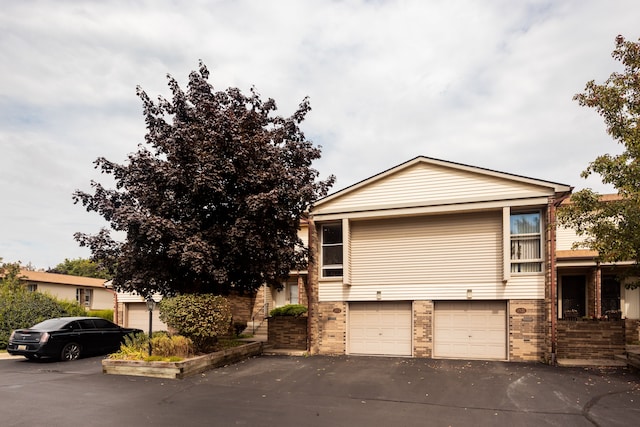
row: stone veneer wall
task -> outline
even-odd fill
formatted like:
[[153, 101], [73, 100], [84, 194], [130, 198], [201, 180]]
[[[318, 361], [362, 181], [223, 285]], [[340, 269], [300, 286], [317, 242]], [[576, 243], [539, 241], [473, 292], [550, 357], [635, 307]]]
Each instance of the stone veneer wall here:
[[413, 301], [413, 353], [414, 357], [418, 357], [431, 358], [433, 350], [433, 301]]
[[322, 302], [318, 303], [317, 318], [317, 327], [318, 331], [317, 342], [318, 346], [317, 351], [318, 354], [346, 354], [346, 312], [347, 304], [344, 302]]
[[296, 317], [290, 316], [274, 316], [269, 318], [268, 325], [268, 342], [276, 348], [283, 349], [307, 350], [307, 316]]
[[613, 359], [615, 355], [624, 354], [625, 350], [625, 340], [624, 321], [599, 321], [593, 320], [581, 321], [583, 320], [573, 321], [559, 320], [557, 327], [558, 338], [557, 353], [557, 358], [578, 359]]
[[545, 357], [545, 346], [546, 338], [545, 330], [546, 326], [545, 317], [545, 300], [511, 300], [509, 304], [509, 360], [514, 361], [543, 361]]

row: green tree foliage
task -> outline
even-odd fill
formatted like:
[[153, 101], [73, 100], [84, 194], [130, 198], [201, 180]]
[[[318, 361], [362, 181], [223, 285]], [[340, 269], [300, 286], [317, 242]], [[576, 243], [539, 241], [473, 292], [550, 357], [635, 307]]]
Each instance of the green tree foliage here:
[[608, 262], [635, 261], [635, 269], [629, 270], [628, 275], [637, 275], [640, 258], [640, 39], [636, 42], [627, 41], [621, 36], [617, 36], [612, 57], [623, 65], [623, 72], [615, 72], [602, 84], [597, 84], [593, 81], [588, 82], [583, 93], [577, 94], [574, 98], [582, 106], [592, 108], [603, 117], [609, 135], [625, 148], [620, 155], [605, 154], [597, 157], [581, 175], [586, 178], [593, 173], [600, 174], [603, 182], [614, 186], [620, 196], [620, 200], [604, 200], [597, 194], [589, 189], [577, 192], [572, 196], [571, 203], [559, 213], [560, 222], [575, 229], [584, 239], [583, 246], [598, 251], [602, 260]]
[[24, 286], [20, 285], [20, 264], [2, 264], [0, 268], [0, 348], [6, 348], [11, 331], [15, 329], [26, 328], [46, 319], [54, 317], [84, 315], [86, 310], [76, 302], [60, 301], [49, 295], [38, 292], [29, 292]]
[[127, 234], [123, 242], [114, 240], [105, 228], [95, 235], [75, 234], [80, 245], [91, 248], [93, 259], [108, 268], [117, 289], [137, 292], [144, 296], [157, 292], [167, 295], [182, 293], [204, 293], [225, 294], [231, 291], [253, 291], [265, 283], [278, 286], [290, 270], [303, 264], [306, 256], [302, 241], [297, 236], [300, 218], [316, 199], [326, 194], [334, 178], [318, 181], [318, 172], [310, 166], [320, 155], [320, 149], [307, 140], [299, 126], [311, 108], [306, 98], [294, 114], [287, 118], [275, 115], [276, 105], [272, 99], [263, 101], [254, 89], [247, 97], [236, 88], [216, 92], [208, 82], [209, 71], [202, 63], [199, 70], [190, 74], [186, 93], [170, 75], [169, 86], [173, 96], [171, 101], [161, 98], [154, 102], [138, 87], [148, 130], [145, 141], [124, 165], [100, 158], [95, 161], [96, 167], [116, 180], [116, 189], [108, 189], [92, 181], [93, 194], [75, 191], [74, 201], [104, 217], [113, 230]]
[[219, 336], [229, 335], [231, 328], [232, 315], [230, 302], [225, 297], [209, 294], [186, 294], [169, 298], [165, 298], [159, 303], [160, 319], [179, 334], [191, 339], [197, 351], [205, 352], [215, 344]]
[[62, 274], [85, 277], [98, 278], [107, 280], [110, 279], [108, 272], [97, 263], [89, 259], [79, 258], [71, 260], [67, 258], [65, 258], [64, 262], [58, 264], [52, 269], [48, 270], [48, 272]]

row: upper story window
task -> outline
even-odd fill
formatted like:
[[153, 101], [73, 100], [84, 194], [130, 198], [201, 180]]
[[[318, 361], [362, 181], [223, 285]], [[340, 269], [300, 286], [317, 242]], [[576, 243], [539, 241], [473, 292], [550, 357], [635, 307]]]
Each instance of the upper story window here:
[[540, 212], [531, 212], [527, 213], [512, 213], [510, 217], [511, 265], [511, 273], [541, 272], [543, 260], [542, 257], [542, 231], [541, 216]]
[[331, 223], [322, 225], [321, 240], [322, 249], [321, 253], [322, 273], [322, 277], [339, 277], [343, 276], [343, 250], [342, 227], [342, 223]]

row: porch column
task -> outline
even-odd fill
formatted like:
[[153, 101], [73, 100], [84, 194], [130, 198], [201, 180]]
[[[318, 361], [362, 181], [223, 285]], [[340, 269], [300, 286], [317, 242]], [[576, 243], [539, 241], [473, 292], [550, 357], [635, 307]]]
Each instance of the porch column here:
[[601, 301], [602, 297], [601, 293], [602, 275], [602, 271], [600, 265], [598, 264], [595, 270], [595, 295], [594, 299], [595, 307], [594, 313], [596, 318], [600, 319], [602, 315], [601, 308], [602, 306]]

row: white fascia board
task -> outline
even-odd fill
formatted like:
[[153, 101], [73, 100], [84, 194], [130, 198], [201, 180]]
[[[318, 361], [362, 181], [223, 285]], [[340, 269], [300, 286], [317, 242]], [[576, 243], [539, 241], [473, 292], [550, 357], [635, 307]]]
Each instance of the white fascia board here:
[[493, 210], [502, 209], [506, 207], [534, 207], [539, 209], [546, 208], [548, 201], [548, 197], [540, 197], [536, 198], [527, 198], [521, 199], [489, 201], [473, 203], [448, 204], [438, 205], [406, 207], [402, 208], [391, 208], [387, 207], [380, 209], [361, 210], [348, 212], [335, 212], [313, 213], [311, 215], [315, 221], [326, 221], [344, 219], [367, 219], [388, 218], [404, 216], [411, 216], [431, 214], [454, 213]]

